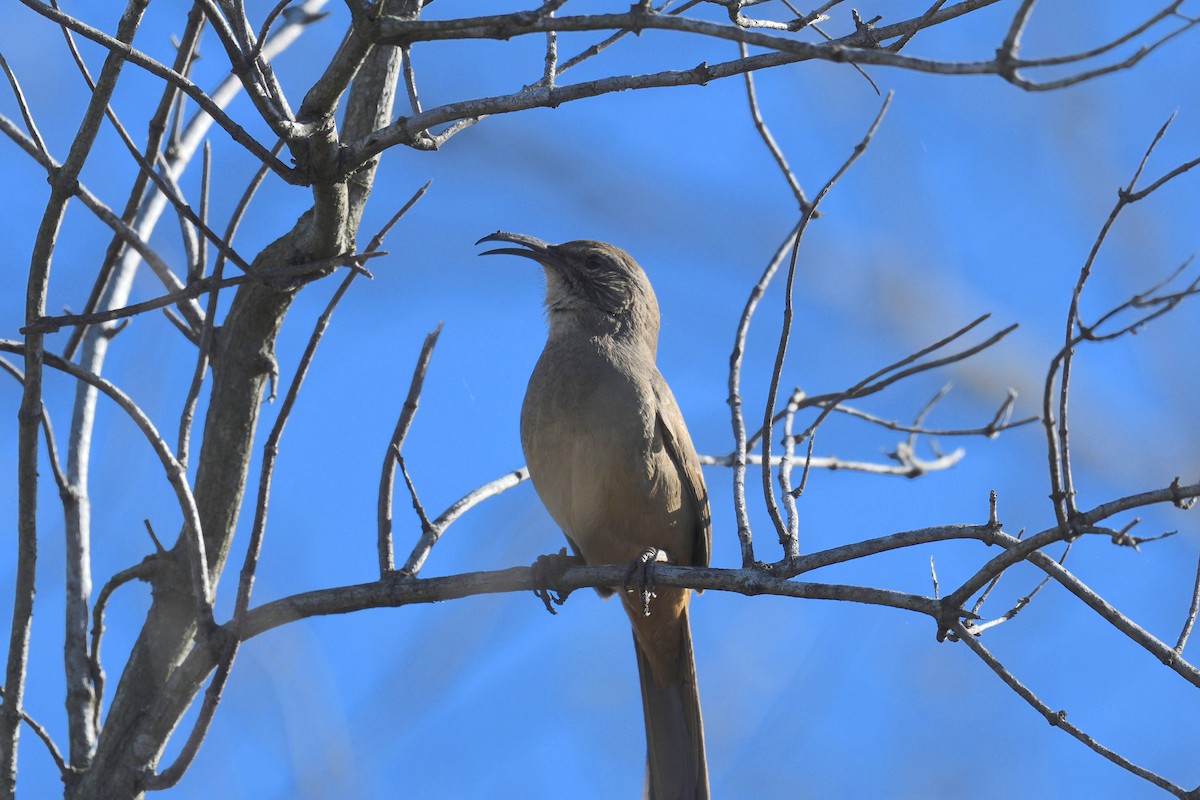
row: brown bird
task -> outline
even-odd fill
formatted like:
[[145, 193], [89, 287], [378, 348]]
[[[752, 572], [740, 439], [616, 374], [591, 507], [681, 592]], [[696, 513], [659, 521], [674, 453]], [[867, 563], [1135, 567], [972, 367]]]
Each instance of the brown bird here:
[[642, 693], [647, 743], [645, 796], [658, 800], [708, 798], [708, 785], [702, 724], [688, 616], [689, 590], [670, 587], [655, 590], [644, 570], [656, 562], [708, 566], [711, 530], [706, 491], [697, 455], [672, 392], [655, 365], [660, 316], [655, 295], [641, 267], [628, 253], [608, 243], [586, 240], [551, 245], [529, 236], [499, 231], [480, 240], [517, 244], [482, 253], [520, 255], [541, 263], [546, 277], [547, 343], [529, 381], [521, 416], [521, 440], [534, 488], [578, 556], [590, 565], [629, 564], [643, 582], [642, 593], [623, 593], [623, 604], [631, 620]]

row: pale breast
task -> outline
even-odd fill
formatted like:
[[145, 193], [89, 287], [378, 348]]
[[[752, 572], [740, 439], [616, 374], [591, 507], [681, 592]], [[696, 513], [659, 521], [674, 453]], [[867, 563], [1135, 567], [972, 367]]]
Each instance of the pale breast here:
[[685, 564], [689, 562], [697, 517], [690, 504], [682, 502], [682, 483], [678, 468], [666, 453], [657, 421], [654, 393], [649, 381], [637, 378], [647, 372], [627, 354], [588, 347], [557, 347], [549, 343], [532, 375], [521, 416], [522, 444], [535, 488], [547, 509], [587, 563], [627, 563], [647, 547], [660, 547]]

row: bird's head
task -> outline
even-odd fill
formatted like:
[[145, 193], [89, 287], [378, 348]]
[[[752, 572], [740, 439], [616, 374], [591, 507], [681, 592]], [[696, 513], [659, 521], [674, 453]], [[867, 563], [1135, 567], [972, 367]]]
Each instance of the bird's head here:
[[579, 240], [553, 245], [526, 235], [499, 231], [482, 238], [477, 244], [491, 241], [512, 243], [521, 246], [495, 248], [480, 254], [509, 254], [530, 258], [542, 265], [546, 278], [545, 304], [552, 327], [558, 317], [571, 317], [583, 324], [616, 334], [636, 335], [653, 343], [657, 340], [659, 316], [655, 295], [642, 268], [627, 252], [613, 245], [593, 240]]

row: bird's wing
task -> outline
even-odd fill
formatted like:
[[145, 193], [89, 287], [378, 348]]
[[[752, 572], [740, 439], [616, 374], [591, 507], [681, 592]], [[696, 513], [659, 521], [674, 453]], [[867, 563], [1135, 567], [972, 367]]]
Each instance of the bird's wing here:
[[711, 522], [707, 494], [698, 457], [678, 406], [668, 384], [656, 369], [652, 382], [656, 403], [657, 423], [661, 430], [666, 451], [678, 469], [683, 485], [684, 497], [691, 500], [699, 522], [695, 537], [691, 563], [695, 566], [708, 566], [711, 552]]

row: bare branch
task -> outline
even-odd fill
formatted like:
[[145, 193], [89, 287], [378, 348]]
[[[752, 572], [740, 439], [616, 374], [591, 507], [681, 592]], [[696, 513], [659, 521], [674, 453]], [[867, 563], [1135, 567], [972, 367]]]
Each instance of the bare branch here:
[[[100, 658], [101, 643], [104, 630], [103, 616], [109, 599], [114, 591], [132, 580], [150, 581], [154, 576], [156, 567], [156, 557], [165, 551], [155, 537], [157, 552], [155, 556], [150, 556], [137, 564], [115, 574], [106, 582], [97, 596], [92, 612], [91, 644], [89, 655], [90, 672], [95, 690], [95, 698], [93, 708], [93, 724], [99, 729], [101, 709], [105, 684], [105, 677]], [[147, 528], [153, 533], [147, 520]]]
[[432, 548], [437, 542], [446, 528], [469, 510], [483, 501], [517, 485], [529, 478], [529, 472], [526, 466], [504, 475], [470, 492], [450, 506], [423, 530], [420, 539], [404, 565], [398, 572], [405, 577], [414, 578], [423, 566]]
[[[96, 324], [134, 316], [147, 311], [177, 304], [182, 300], [194, 298], [224, 288], [258, 281], [255, 277], [243, 274], [227, 278], [217, 279], [214, 275], [197, 281], [191, 285], [149, 300], [123, 307], [85, 315], [79, 314], [68, 314], [57, 316], [44, 316], [38, 322], [21, 329], [42, 333], [52, 332], [67, 326]], [[298, 280], [335, 267], [345, 267], [357, 272], [365, 272], [362, 264], [371, 259], [389, 255], [385, 250], [366, 253], [347, 253], [297, 265], [292, 265], [272, 273], [271, 283], [278, 288], [286, 289], [293, 280]]]
[[[261, 464], [254, 520], [239, 580], [232, 624], [233, 635], [225, 641], [215, 674], [207, 689], [196, 721], [178, 756], [168, 767], [156, 773], [141, 777], [141, 787], [150, 790], [161, 790], [175, 785], [190, 766], [206, 735], [220, 700], [241, 640], [238, 634], [248, 611], [256, 571], [262, 549], [274, 468], [282, 435], [317, 349], [337, 305], [361, 270], [350, 270], [334, 292], [317, 321], [286, 393], [278, 415], [264, 445], [264, 454]], [[380, 230], [368, 244], [368, 251], [376, 251], [391, 228], [424, 194], [430, 185], [427, 181], [410, 199]]]
[[433, 351], [441, 330], [441, 323], [427, 335], [420, 351], [410, 383], [409, 390], [386, 451], [381, 476], [377, 507], [378, 513], [378, 549], [381, 578], [395, 570], [392, 530], [392, 502], [395, 464], [418, 407], [420, 394]]
[[196, 103], [237, 142], [266, 164], [278, 175], [289, 183], [299, 185], [305, 180], [298, 172], [271, 156], [267, 148], [256, 140], [234, 121], [207, 95], [187, 78], [132, 47], [80, 21], [37, 0], [19, 0], [24, 5], [42, 16], [70, 29], [109, 50], [112, 54], [161, 78], [176, 86]]
[[[85, 206], [113, 231], [118, 238], [137, 252], [169, 289], [177, 289], [183, 287], [162, 257], [133, 229], [105, 205], [81, 183], [76, 182], [72, 189], [72, 194], [80, 199]], [[8, 119], [0, 117], [0, 130], [37, 159], [48, 173], [56, 173], [62, 168], [54, 159], [43, 160], [34, 148], [32, 141], [23, 136]], [[46, 317], [22, 328], [22, 332], [48, 333], [57, 330], [57, 326], [43, 327]]]
[[181, 779], [197, 753], [208, 731], [237, 653], [239, 641], [236, 634], [244, 620], [249, 604], [257, 566], [262, 548], [274, 468], [278, 455], [280, 439], [320, 341], [338, 303], [359, 273], [351, 269], [346, 275], [333, 294], [325, 309], [318, 319], [286, 393], [278, 415], [265, 443], [260, 472], [255, 517], [239, 580], [232, 625], [235, 635], [226, 642], [215, 674], [207, 690], [195, 723], [178, 756], [170, 765], [155, 774], [141, 778], [141, 786], [148, 790], [159, 790], [172, 787]]
[[[983, 623], [969, 621], [965, 623], [977, 636], [988, 629], [1004, 623], [1012, 619], [1023, 610], [1049, 581], [1051, 577], [1047, 575], [1027, 594], [1018, 599], [1011, 608], [999, 616]], [[972, 610], [977, 614], [989, 592], [995, 587], [1001, 576], [997, 575], [982, 594]], [[1068, 542], [1064, 548], [1063, 554], [1058, 558], [1058, 563], [1062, 565], [1074, 544]]]
[[[57, 767], [64, 781], [70, 776], [72, 769], [65, 761], [59, 749], [47, 730], [23, 710], [19, 714], [20, 720], [25, 723], [44, 744], [49, 754]], [[0, 686], [0, 699], [6, 697], [5, 689]]]
[[[794, 196], [802, 214], [808, 211], [809, 202], [786, 159], [762, 117], [758, 105], [752, 72], [746, 72], [744, 76], [747, 98], [752, 121], [761, 138], [771, 154]], [[745, 43], [739, 43], [739, 51], [742, 58], [746, 58], [748, 54]]]
[[[43, 365], [48, 360], [42, 334], [27, 333], [24, 345], [10, 351], [23, 354], [25, 363], [22, 397], [18, 411], [17, 520], [17, 546], [13, 604], [4, 681], [7, 691], [0, 707], [0, 800], [11, 800], [15, 797], [19, 730], [25, 686], [36, 579], [37, 544], [38, 430], [41, 421]], [[31, 323], [44, 314], [52, 256], [68, 201], [78, 187], [78, 177], [93, 146], [106, 108], [125, 62], [110, 53], [101, 70], [100, 76], [62, 166], [50, 178], [51, 189], [33, 245], [25, 291], [24, 322]], [[146, 7], [146, 0], [130, 0], [118, 24], [115, 42], [132, 42]]]
[[[786, 404], [783, 431], [783, 444], [784, 450], [778, 472], [781, 499], [786, 513], [786, 535], [788, 542], [784, 552], [799, 555], [798, 539], [798, 519], [796, 507], [796, 498], [791, 485], [791, 474], [796, 439], [793, 433], [793, 426], [795, 413], [799, 406], [799, 398], [794, 394]], [[808, 453], [803, 474], [802, 485], [806, 479], [811, 462], [812, 448], [815, 437], [808, 437]]]
[[423, 535], [432, 529], [432, 525], [418, 496], [416, 488], [407, 470], [406, 464], [402, 455], [398, 450], [394, 453], [411, 498], [413, 508], [417, 515], [421, 526], [421, 530]]
[[[845, 400], [859, 398], [878, 393], [892, 384], [913, 375], [966, 359], [997, 343], [1017, 328], [1016, 324], [1008, 326], [976, 345], [940, 358], [907, 366], [960, 338], [989, 318], [991, 314], [985, 314], [938, 341], [876, 371], [848, 389], [839, 392], [807, 396], [802, 402], [802, 407], [822, 407], [824, 413], [840, 407]], [[751, 447], [760, 439], [767, 428], [763, 427], [747, 439]], [[782, 411], [772, 416], [770, 420], [772, 425], [782, 419]]]
[[982, 644], [962, 622], [955, 625], [959, 640], [963, 642], [991, 668], [1008, 686], [1037, 711], [1053, 726], [1063, 730], [1103, 757], [1133, 774], [1179, 797], [1189, 796], [1188, 792], [1153, 772], [1137, 765], [1101, 744], [1075, 725], [1067, 721], [1066, 711], [1054, 711], [1006, 669]]
[[[1067, 530], [1076, 525], [1075, 492], [1071, 467], [1068, 418], [1071, 371], [1075, 346], [1093, 335], [1081, 322], [1079, 308], [1083, 290], [1090, 276], [1099, 252], [1122, 210], [1131, 203], [1133, 190], [1152, 153], [1173, 120], [1173, 114], [1155, 134], [1127, 186], [1118, 193], [1118, 198], [1101, 227], [1082, 266], [1068, 307], [1063, 346], [1052, 360], [1046, 376], [1043, 394], [1043, 424], [1045, 431], [1051, 488], [1051, 497], [1060, 528]], [[1200, 284], [1199, 280], [1179, 298], [1162, 306], [1162, 314], [1185, 296], [1191, 294]], [[1136, 296], [1100, 319], [1105, 320], [1122, 308], [1133, 306], [1142, 296]], [[1117, 333], [1130, 332], [1159, 313], [1152, 313], [1139, 322]], [[1058, 409], [1054, 409], [1054, 389], [1058, 385]], [[1162, 282], [1149, 291], [1155, 291], [1167, 282]]]
[[[859, 472], [883, 476], [892, 476], [914, 478], [927, 473], [946, 470], [955, 466], [965, 456], [965, 450], [958, 449], [950, 453], [941, 455], [932, 460], [923, 460], [912, 457], [895, 464], [850, 460], [829, 456], [810, 456], [804, 461], [809, 469], [822, 469], [830, 471], [844, 471]], [[718, 455], [702, 454], [698, 456], [701, 464], [707, 466], [736, 467], [736, 454]], [[759, 454], [747, 454], [744, 458], [744, 465], [762, 465], [764, 459]], [[769, 461], [770, 466], [781, 466], [785, 460], [782, 456], [773, 456]]]
[[6, 60], [0, 53], [0, 66], [3, 70], [9, 82], [23, 119], [29, 136], [42, 156], [48, 161], [50, 160], [49, 152], [33, 118], [26, 101], [24, 94], [16, 77], [10, 68]]
[[1181, 655], [1189, 637], [1200, 607], [1200, 560], [1198, 560], [1196, 578], [1194, 583], [1191, 601], [1184, 625], [1176, 644], [1173, 649], [1177, 655]]
[[[184, 96], [168, 83], [150, 125], [151, 134], [144, 151], [148, 159], [157, 151], [164, 121], [173, 106], [174, 112], [165, 156], [170, 174], [180, 174], [214, 122], [214, 118], [202, 109], [194, 114], [185, 127], [180, 125]], [[88, 300], [80, 314], [86, 315], [95, 311], [111, 279], [117, 286], [108, 307], [123, 305], [127, 296], [127, 285], [114, 273], [132, 272], [137, 266], [137, 258], [122, 257], [118, 263], [120, 244], [115, 238], [110, 244]], [[154, 228], [166, 202], [165, 194], [154, 192], [142, 202], [148, 176], [140, 171], [129, 196], [122, 218], [132, 222], [136, 213], [138, 220], [136, 228], [147, 239]], [[291, 18], [270, 37], [263, 49], [264, 57], [270, 58], [284, 50], [300, 36], [308, 21], [327, 0], [306, 0], [295, 17]], [[174, 67], [179, 74], [187, 75], [196, 55], [195, 50], [204, 19], [203, 10], [197, 5], [192, 6]], [[211, 100], [217, 107], [224, 107], [242, 91], [242, 85], [236, 76], [230, 75], [218, 84], [211, 94]], [[71, 358], [86, 330], [81, 328], [71, 332], [63, 357]], [[277, 144], [270, 154], [277, 156], [281, 145]]]
[[[211, 279], [213, 287], [209, 294], [198, 346], [197, 360], [190, 386], [181, 412], [177, 447], [178, 459], [186, 470], [188, 463], [191, 426], [202, 383], [208, 366], [215, 324], [218, 297], [223, 278], [224, 256], [219, 253], [215, 262]], [[266, 175], [268, 167], [261, 165], [242, 194], [231, 216], [224, 235], [225, 244], [230, 245], [250, 202]], [[203, 279], [201, 275], [188, 282], [190, 288]], [[271, 152], [276, 154], [283, 145], [281, 140]]]
[[413, 114], [417, 114], [421, 113], [421, 106], [416, 84], [415, 73], [412, 66], [411, 57], [411, 47], [408, 45], [402, 45], [400, 49], [402, 56], [402, 71], [407, 92], [410, 104]]
[[[782, 329], [765, 406], [763, 430], [767, 431], [762, 440], [763, 470], [763, 492], [767, 507], [785, 550], [784, 556], [787, 561], [799, 554], [795, 549], [797, 543], [787, 541], [786, 528], [780, 516], [771, 486], [769, 462], [770, 456], [772, 416], [790, 336], [792, 313], [792, 296], [799, 245], [806, 228], [825, 196], [868, 147], [891, 102], [892, 94], [889, 93], [865, 134], [849, 156], [816, 195], [809, 210], [803, 213], [792, 246], [786, 287]], [[816, 427], [829, 412], [824, 409], [815, 423], [802, 435], [802, 439], [812, 435]]]
[[993, 438], [1001, 432], [1039, 421], [1040, 417], [1034, 416], [1012, 421], [1010, 419], [1017, 395], [1011, 388], [994, 415], [987, 425], [976, 428], [953, 428], [947, 429], [927, 427], [923, 424], [906, 424], [893, 420], [888, 420], [842, 403], [822, 402], [815, 407], [823, 408], [831, 406], [834, 412], [849, 416], [889, 430], [928, 436], [950, 437], [981, 436]]
[[750, 322], [759, 303], [776, 271], [792, 248], [801, 228], [799, 222], [779, 246], [750, 293], [738, 323], [730, 364], [728, 383], [729, 394], [727, 401], [730, 407], [735, 446], [734, 452], [730, 458], [730, 464], [733, 468], [733, 495], [743, 567], [748, 569], [754, 562], [753, 546], [745, 495], [745, 473], [748, 445], [740, 389], [741, 368]]
[[997, 52], [998, 57], [1007, 61], [1014, 61], [1019, 50], [1021, 37], [1031, 15], [1035, 0], [1022, 0], [1020, 7], [1014, 14], [1004, 39]]
[[887, 48], [894, 52], [900, 52], [916, 34], [927, 27], [934, 14], [938, 12], [944, 4], [946, 0], [936, 0], [920, 19], [914, 27], [903, 35], [895, 42]]
[[[997, 534], [996, 541], [1004, 545], [1005, 551], [992, 558], [956, 590], [942, 601], [953, 607], [959, 606], [996, 576], [1017, 562], [1027, 559], [1044, 570], [1055, 569], [1055, 578], [1065, 574], [1069, 582], [1075, 580], [1053, 560], [1038, 551], [1052, 543], [1069, 539], [1074, 533], [1057, 524], [1029, 537], [1019, 540]], [[1078, 512], [1076, 518], [1076, 532], [1096, 532], [1095, 527], [1098, 523], [1116, 514], [1142, 507], [1170, 502], [1178, 504], [1192, 498], [1200, 497], [1200, 484], [1180, 485], [1177, 480], [1169, 487], [1127, 496], [1101, 504], [1088, 511]], [[1172, 652], [1164, 646], [1154, 654], [1166, 663], [1172, 656], [1167, 655]], [[1091, 594], [1076, 594], [1090, 604]], [[1200, 671], [1195, 682], [1200, 687]], [[1054, 567], [1044, 566], [1047, 562]], [[1145, 646], [1143, 640], [1137, 640]]]
[[[44, 363], [94, 387], [114, 400], [141, 431], [162, 463], [165, 475], [175, 492], [183, 516], [191, 550], [193, 588], [196, 596], [197, 610], [201, 623], [212, 620], [211, 598], [212, 594], [198, 512], [193, 495], [184, 475], [184, 471], [148, 417], [127, 395], [106, 379], [50, 353], [43, 353]], [[27, 346], [10, 340], [0, 339], [0, 351], [24, 354]]]
[[[59, 458], [49, 414], [43, 403], [40, 413], [41, 423], [46, 444], [48, 458], [52, 474], [61, 496], [65, 498], [70, 492], [70, 486], [63, 472]], [[9, 374], [20, 383], [24, 384], [25, 378], [21, 370], [6, 359], [0, 357], [0, 368]]]
[[[375, 582], [302, 593], [270, 602], [251, 610], [242, 629], [243, 640], [292, 621], [319, 615], [342, 614], [370, 608], [392, 607], [502, 592], [527, 592], [535, 589], [533, 570], [529, 567], [516, 567], [498, 571], [466, 573], [436, 578], [386, 578]], [[807, 583], [781, 578], [759, 569], [729, 569], [686, 567], [662, 564], [655, 573], [655, 584], [734, 592], [751, 596], [766, 594], [785, 597], [848, 601], [912, 611], [936, 618], [941, 611], [940, 604], [933, 599], [889, 590], [837, 584]], [[587, 587], [623, 587], [627, 565], [570, 567], [562, 574], [560, 582], [563, 589], [572, 591]]]
[[390, 146], [401, 144], [422, 149], [434, 149], [441, 143], [427, 132], [442, 124], [535, 107], [555, 107], [573, 100], [630, 89], [700, 84], [753, 70], [814, 59], [859, 64], [878, 64], [943, 75], [994, 74], [1028, 90], [1043, 90], [1076, 83], [1130, 67], [1150, 52], [1197, 23], [1187, 19], [1183, 25], [1127, 59], [1042, 85], [1019, 77], [1017, 70], [1075, 63], [1092, 59], [1174, 15], [1178, 0], [1115, 41], [1083, 53], [1041, 60], [1011, 60], [998, 55], [990, 61], [948, 62], [913, 57], [878, 47], [880, 42], [912, 34], [991, 4], [996, 0], [969, 0], [878, 29], [865, 24], [852, 34], [826, 43], [812, 43], [734, 25], [726, 25], [679, 15], [648, 14], [635, 5], [628, 13], [556, 17], [543, 10], [463, 19], [432, 20], [387, 16], [372, 20], [360, 3], [355, 26], [376, 41], [399, 45], [420, 41], [481, 38], [508, 39], [515, 36], [569, 31], [661, 29], [733, 41], [769, 50], [763, 54], [716, 64], [703, 63], [692, 69], [607, 78], [562, 86], [536, 85], [508, 95], [455, 102], [403, 118], [351, 145], [341, 163], [346, 174]]

